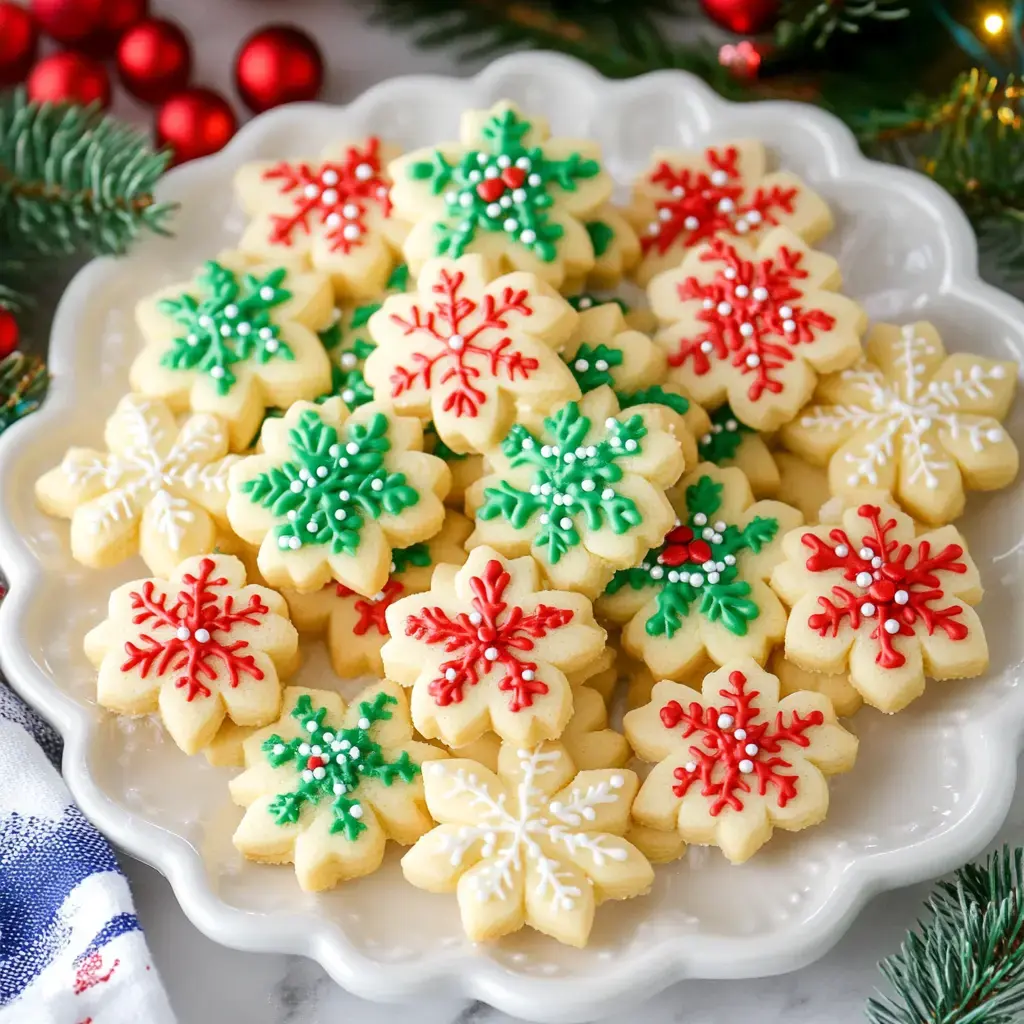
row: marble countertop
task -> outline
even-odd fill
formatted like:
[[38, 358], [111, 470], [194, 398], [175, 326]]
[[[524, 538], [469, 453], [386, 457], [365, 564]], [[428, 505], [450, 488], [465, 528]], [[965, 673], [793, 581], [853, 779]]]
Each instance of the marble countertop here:
[[[369, 1024], [390, 1024], [408, 1020], [408, 1007], [369, 1004], [350, 995], [334, 984], [317, 964], [301, 958], [244, 953], [220, 946], [203, 936], [183, 915], [167, 882], [157, 872], [127, 856], [122, 856], [154, 958], [182, 1024], [245, 1021], [249, 1024], [329, 1024], [341, 1020]], [[897, 950], [906, 930], [918, 917], [930, 886], [922, 885], [879, 896], [869, 903], [845, 938], [816, 964], [787, 976], [746, 981], [682, 983], [659, 994], [635, 1013], [606, 1019], [621, 1024], [642, 1018], [650, 1024], [730, 1024], [755, 1020], [761, 1024], [842, 1024], [863, 1020], [864, 1003], [882, 981], [876, 962]], [[425, 72], [470, 74], [480, 65], [455, 65], [450, 53], [415, 51], [404, 36], [367, 22], [359, 0], [290, 0], [289, 4], [238, 0], [154, 0], [153, 10], [183, 22], [196, 47], [196, 81], [230, 93], [232, 56], [242, 38], [259, 24], [290, 19], [318, 37], [329, 65], [323, 99], [344, 103], [374, 83], [393, 74]], [[438, 1000], [416, 1005], [416, 1024], [505, 1024], [513, 1019], [482, 1004]], [[1024, 842], [1024, 794], [1019, 795], [998, 841]], [[114, 112], [141, 123], [149, 119], [149, 111], [120, 97]]]

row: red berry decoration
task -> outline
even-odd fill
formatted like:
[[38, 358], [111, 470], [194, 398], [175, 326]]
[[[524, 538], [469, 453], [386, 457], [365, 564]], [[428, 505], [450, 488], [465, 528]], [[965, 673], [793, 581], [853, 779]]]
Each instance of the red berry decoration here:
[[153, 18], [142, 21], [124, 32], [117, 47], [117, 65], [120, 78], [126, 89], [137, 98], [148, 103], [160, 103], [181, 90], [187, 85], [192, 70], [192, 53], [188, 38], [178, 25], [165, 19]]
[[0, 0], [0, 88], [16, 84], [23, 80], [34, 62], [38, 47], [38, 34], [35, 23], [27, 10], [18, 4], [4, 0]]
[[19, 327], [13, 313], [6, 309], [0, 308], [0, 358], [5, 358], [17, 349], [20, 339]]
[[296, 28], [284, 25], [270, 25], [256, 32], [244, 42], [236, 58], [235, 67], [236, 86], [245, 104], [256, 113], [290, 102], [314, 100], [319, 94], [323, 79], [323, 59], [318, 47], [309, 35]]
[[31, 0], [31, 11], [41, 31], [58, 42], [70, 45], [80, 44], [99, 32], [103, 23], [103, 14], [106, 0]]
[[227, 143], [237, 129], [237, 118], [229, 103], [218, 93], [206, 88], [191, 88], [183, 91], [165, 101], [156, 114], [156, 137], [158, 145], [171, 147], [174, 155], [173, 163], [178, 164], [217, 152]]
[[62, 52], [42, 59], [32, 68], [27, 81], [28, 98], [37, 102], [66, 102], [83, 105], [96, 103], [102, 108], [108, 107], [110, 102], [110, 80], [104, 65], [93, 58], [73, 52]]
[[756, 34], [765, 31], [773, 26], [778, 19], [780, 12], [780, 0], [701, 0], [701, 5], [708, 16], [719, 26], [735, 33], [746, 35]]

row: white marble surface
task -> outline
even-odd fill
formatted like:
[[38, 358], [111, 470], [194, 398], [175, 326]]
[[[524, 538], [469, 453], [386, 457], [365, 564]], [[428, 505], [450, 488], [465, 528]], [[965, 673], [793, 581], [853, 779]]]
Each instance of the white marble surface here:
[[[182, 914], [166, 881], [150, 868], [124, 856], [124, 861], [155, 959], [182, 1024], [245, 1021], [249, 1024], [326, 1024], [341, 1020], [370, 1024], [389, 1024], [409, 1019], [409, 1008], [368, 1004], [339, 989], [315, 963], [294, 957], [258, 955], [226, 949], [203, 937]], [[815, 965], [787, 976], [738, 982], [697, 982], [678, 985], [660, 994], [628, 1016], [607, 1019], [621, 1024], [642, 1018], [650, 1024], [730, 1024], [757, 1020], [758, 1024], [842, 1024], [863, 1019], [863, 1005], [881, 980], [876, 961], [897, 949], [905, 931], [918, 916], [929, 886], [923, 885], [874, 898], [845, 938]], [[419, 72], [470, 73], [474, 65], [454, 65], [449, 53], [416, 51], [384, 26], [369, 26], [357, 0], [216, 0], [154, 0], [155, 11], [182, 20], [196, 44], [196, 81], [230, 92], [232, 56], [241, 38], [259, 24], [286, 18], [302, 25], [319, 37], [329, 65], [324, 99], [343, 103], [380, 79], [394, 74]], [[415, 1006], [416, 1024], [495, 1024], [512, 1020], [482, 1005], [439, 1000]], [[1024, 795], [1019, 797], [999, 841], [1024, 842]], [[149, 115], [145, 109], [119, 98], [115, 111], [143, 123]]]

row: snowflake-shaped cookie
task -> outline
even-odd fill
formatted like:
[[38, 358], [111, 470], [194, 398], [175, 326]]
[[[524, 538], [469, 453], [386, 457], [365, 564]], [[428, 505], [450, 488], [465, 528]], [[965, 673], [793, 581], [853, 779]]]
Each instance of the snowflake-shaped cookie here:
[[596, 905], [604, 900], [630, 898], [647, 892], [654, 879], [649, 861], [622, 837], [628, 825], [630, 804], [638, 786], [635, 774], [622, 768], [578, 772], [560, 744], [546, 744], [526, 751], [508, 743], [502, 745], [497, 773], [471, 760], [455, 759], [424, 766], [426, 804], [439, 825], [420, 839], [401, 861], [406, 880], [431, 892], [456, 892], [465, 931], [472, 941], [493, 940], [527, 925], [569, 945], [584, 947], [590, 934]]
[[152, 572], [167, 576], [185, 557], [214, 550], [218, 524], [226, 525], [229, 468], [237, 459], [228, 455], [228, 434], [221, 419], [204, 413], [189, 417], [179, 429], [169, 408], [163, 402], [130, 395], [123, 397], [105, 427], [106, 453], [86, 448], [70, 448], [59, 466], [36, 481], [36, 498], [45, 512], [71, 520], [71, 551], [76, 560], [95, 569], [111, 566], [139, 552]]
[[468, 544], [490, 544], [509, 556], [532, 553], [555, 586], [597, 597], [617, 570], [637, 564], [646, 550], [658, 544], [676, 517], [664, 492], [676, 482], [684, 467], [683, 453], [671, 429], [679, 423], [678, 415], [661, 405], [646, 405], [621, 411], [611, 389], [603, 386], [553, 412], [536, 432], [517, 423], [500, 446], [486, 455], [493, 470], [467, 491], [467, 509], [477, 517], [476, 528]]
[[388, 580], [378, 593], [370, 597], [361, 596], [342, 584], [333, 582], [314, 593], [304, 594], [288, 589], [282, 591], [288, 603], [293, 622], [302, 634], [325, 634], [334, 672], [341, 678], [349, 678], [367, 672], [380, 676], [384, 674], [381, 650], [389, 635], [386, 619], [386, 610], [400, 598], [428, 590], [434, 567], [439, 564], [461, 565], [466, 559], [464, 544], [472, 528], [468, 520], [457, 512], [449, 511], [439, 533], [427, 541], [393, 551]]
[[460, 570], [446, 564], [436, 568], [430, 592], [398, 600], [385, 613], [391, 636], [381, 652], [388, 677], [413, 688], [411, 702], [414, 725], [426, 739], [437, 738], [452, 748], [477, 740], [488, 728], [512, 742], [528, 745], [560, 736], [572, 712], [572, 695], [566, 675], [591, 663], [604, 646], [606, 632], [594, 623], [591, 601], [578, 594], [541, 589], [538, 565], [530, 558], [507, 560], [491, 549], [484, 547], [473, 550]]
[[841, 280], [835, 259], [809, 248], [792, 232], [778, 227], [762, 239], [756, 251], [747, 244], [716, 239], [689, 252], [678, 268], [663, 272], [650, 282], [648, 293], [652, 309], [663, 326], [654, 339], [665, 349], [674, 378], [701, 404], [715, 408], [728, 400], [738, 420], [761, 431], [773, 430], [792, 419], [812, 395], [818, 374], [846, 369], [862, 355], [860, 339], [866, 325], [866, 314], [855, 302], [836, 293]]
[[705, 677], [701, 692], [676, 682], [662, 681], [654, 686], [650, 704], [628, 713], [623, 721], [627, 737], [640, 758], [655, 764], [635, 800], [631, 813], [640, 824], [663, 832], [675, 828], [686, 843], [718, 846], [732, 863], [743, 863], [770, 839], [774, 828], [796, 831], [821, 822], [826, 816], [829, 795], [826, 776], [850, 770], [856, 757], [858, 739], [836, 723], [835, 711], [824, 694], [802, 691], [780, 699], [778, 680], [750, 659], [740, 657]]
[[865, 487], [880, 487], [894, 494], [906, 510], [924, 522], [937, 525], [956, 519], [964, 509], [966, 489], [992, 490], [1008, 485], [1016, 475], [1019, 460], [1016, 446], [999, 422], [1006, 416], [1014, 395], [1018, 366], [967, 353], [947, 355], [936, 329], [926, 321], [902, 326], [877, 324], [867, 341], [867, 357], [849, 369], [819, 381], [814, 403], [784, 428], [783, 443], [819, 466], [828, 464], [832, 493], [847, 494]]
[[708, 658], [720, 665], [739, 656], [748, 656], [763, 664], [773, 647], [784, 635], [786, 620], [784, 608], [765, 582], [782, 556], [782, 537], [803, 521], [798, 510], [773, 500], [755, 502], [748, 481], [737, 468], [722, 469], [707, 463], [700, 465], [682, 481], [675, 493], [680, 517], [659, 546], [648, 552], [641, 565], [616, 572], [598, 606], [601, 617], [623, 626], [622, 643], [625, 650], [648, 666], [657, 678], [684, 680]]
[[832, 229], [832, 216], [825, 202], [796, 176], [786, 172], [766, 173], [766, 153], [761, 143], [752, 139], [727, 142], [699, 151], [654, 150], [650, 166], [633, 185], [633, 201], [627, 213], [641, 237], [643, 257], [635, 277], [645, 286], [656, 274], [678, 265], [689, 249], [716, 238], [756, 240], [768, 229], [782, 224], [812, 245]]
[[585, 287], [601, 290], [612, 289], [621, 283], [623, 277], [635, 268], [641, 257], [640, 239], [622, 210], [610, 203], [605, 203], [588, 216], [584, 224], [594, 250], [595, 265], [583, 276], [563, 281], [560, 290], [565, 294], [581, 291]]
[[792, 608], [786, 630], [786, 656], [811, 671], [837, 673], [849, 669], [850, 681], [868, 703], [890, 713], [900, 710], [924, 692], [925, 678], [950, 679], [977, 676], [988, 667], [988, 649], [981, 621], [972, 607], [982, 596], [981, 580], [960, 533], [950, 525], [916, 536], [912, 519], [887, 502], [849, 507], [842, 516], [842, 526], [821, 525], [792, 531], [784, 539], [785, 560], [774, 572], [771, 585]]
[[206, 263], [193, 282], [170, 286], [137, 304], [136, 319], [145, 344], [129, 370], [132, 389], [148, 397], [166, 400], [176, 411], [191, 410], [219, 414], [228, 424], [234, 450], [247, 447], [269, 407], [286, 408], [299, 399], [313, 399], [330, 388], [331, 369], [328, 355], [315, 333], [331, 323], [333, 301], [329, 280], [322, 274], [290, 270], [282, 265], [249, 265], [241, 254], [229, 253]]
[[737, 419], [727, 402], [712, 412], [706, 430], [697, 437], [698, 460], [724, 467], [735, 467], [741, 470], [747, 478], [756, 498], [777, 497], [780, 486], [780, 472], [774, 455], [760, 434]]
[[513, 273], [489, 282], [485, 262], [478, 256], [456, 260], [434, 260], [426, 265], [418, 281], [418, 291], [388, 298], [368, 324], [377, 348], [367, 359], [364, 373], [378, 400], [392, 402], [398, 411], [433, 420], [435, 430], [443, 442], [457, 452], [482, 451], [499, 441], [525, 405], [544, 406], [577, 397], [580, 391], [555, 351], [569, 337], [577, 318], [569, 303], [531, 274]]
[[501, 268], [530, 271], [558, 289], [564, 281], [587, 274], [595, 264], [594, 246], [585, 224], [610, 196], [613, 182], [601, 165], [598, 144], [585, 140], [550, 139], [547, 121], [538, 117], [525, 118], [514, 104], [505, 101], [486, 111], [470, 111], [463, 115], [460, 144], [444, 144], [415, 151], [396, 160], [388, 167], [394, 182], [391, 195], [397, 215], [414, 224], [403, 249], [415, 274], [434, 256], [458, 257], [471, 252], [483, 254]]
[[399, 687], [385, 681], [363, 690], [348, 707], [337, 692], [290, 687], [285, 690], [281, 719], [244, 741], [245, 771], [229, 782], [232, 799], [247, 810], [233, 836], [234, 845], [250, 860], [272, 864], [293, 863], [300, 888], [318, 892], [373, 872], [381, 865], [388, 839], [409, 846], [430, 829], [431, 819], [425, 808], [421, 764], [446, 756], [442, 750], [413, 740], [407, 702]]
[[321, 405], [296, 402], [282, 419], [267, 419], [261, 433], [263, 452], [243, 459], [230, 472], [228, 514], [233, 530], [247, 543], [260, 545], [258, 567], [270, 585], [313, 593], [332, 578], [367, 598], [379, 593], [387, 582], [394, 548], [404, 548], [428, 539], [440, 529], [444, 515], [442, 501], [451, 481], [444, 462], [422, 451], [423, 432], [417, 420], [397, 415], [388, 407], [370, 403], [349, 414], [342, 401], [334, 397]]
[[298, 635], [289, 621], [286, 603], [278, 594], [262, 586], [248, 585], [243, 564], [229, 555], [205, 555], [184, 560], [167, 579], [138, 580], [121, 586], [110, 595], [107, 619], [85, 636], [85, 653], [98, 669], [98, 703], [121, 715], [142, 715], [158, 711], [172, 739], [187, 754], [195, 754], [211, 741], [226, 718], [240, 726], [263, 726], [280, 713], [281, 678], [296, 670]]
[[240, 203], [251, 219], [239, 243], [239, 249], [265, 261], [288, 261], [297, 266], [309, 266], [330, 276], [338, 298], [369, 298], [380, 292], [397, 261], [409, 225], [393, 214], [389, 178], [384, 168], [399, 152], [372, 135], [362, 140], [332, 144], [317, 160], [262, 161], [243, 165], [235, 176], [235, 190]]

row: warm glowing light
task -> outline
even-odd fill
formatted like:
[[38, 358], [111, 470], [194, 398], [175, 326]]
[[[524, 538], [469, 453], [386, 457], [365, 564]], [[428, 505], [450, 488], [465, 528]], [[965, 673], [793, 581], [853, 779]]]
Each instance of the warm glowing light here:
[[1003, 30], [1005, 26], [1005, 18], [1001, 14], [993, 12], [985, 16], [983, 23], [985, 29], [991, 36], [999, 35]]

